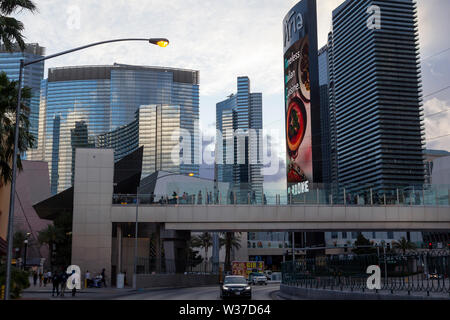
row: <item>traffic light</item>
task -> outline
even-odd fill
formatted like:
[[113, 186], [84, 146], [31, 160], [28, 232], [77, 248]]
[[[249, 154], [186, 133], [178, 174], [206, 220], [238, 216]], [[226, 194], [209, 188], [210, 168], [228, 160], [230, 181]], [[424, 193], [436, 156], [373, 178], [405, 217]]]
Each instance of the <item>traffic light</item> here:
[[433, 248], [432, 242], [429, 242], [428, 245], [428, 249], [430, 250], [434, 249]]

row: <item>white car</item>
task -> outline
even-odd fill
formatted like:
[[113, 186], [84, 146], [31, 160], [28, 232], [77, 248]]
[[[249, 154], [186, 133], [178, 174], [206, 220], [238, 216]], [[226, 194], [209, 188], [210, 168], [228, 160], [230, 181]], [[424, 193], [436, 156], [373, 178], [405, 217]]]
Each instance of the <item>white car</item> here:
[[249, 276], [251, 276], [251, 283], [255, 285], [258, 284], [263, 285], [267, 285], [267, 278], [264, 274], [260, 273], [253, 273]]

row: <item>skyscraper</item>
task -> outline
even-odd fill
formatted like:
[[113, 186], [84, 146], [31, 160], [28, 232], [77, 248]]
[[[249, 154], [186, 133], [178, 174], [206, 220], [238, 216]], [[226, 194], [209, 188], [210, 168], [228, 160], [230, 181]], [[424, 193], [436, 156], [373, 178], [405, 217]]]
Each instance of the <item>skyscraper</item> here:
[[[37, 141], [38, 137], [39, 112], [40, 90], [41, 81], [44, 77], [44, 60], [42, 62], [27, 66], [24, 70], [23, 75], [23, 80], [22, 85], [31, 88], [31, 92], [32, 96], [30, 101], [24, 101], [30, 109], [29, 119], [30, 121], [30, 131], [34, 136]], [[0, 47], [0, 71], [4, 71], [11, 81], [19, 81], [20, 60], [28, 61], [42, 58], [45, 54], [45, 48], [41, 47], [37, 44], [27, 44], [25, 50], [22, 52], [18, 46], [14, 47], [13, 52], [8, 52], [3, 44]]]
[[[127, 125], [121, 127], [110, 132], [97, 136], [95, 142], [96, 148], [109, 148], [115, 150], [115, 162], [134, 151], [143, 146], [142, 177], [143, 178], [157, 171], [163, 171], [183, 174], [198, 173], [198, 165], [194, 167], [194, 165], [183, 163], [183, 157], [192, 158], [190, 152], [192, 141], [186, 144], [180, 143], [180, 137], [183, 137], [182, 131], [186, 129], [181, 118], [181, 106], [157, 105], [151, 105], [147, 106], [141, 106], [136, 112], [136, 120]], [[174, 148], [180, 145], [180, 150]]]
[[250, 81], [248, 77], [238, 77], [237, 82], [237, 95], [232, 94], [225, 100], [216, 105], [216, 129], [221, 133], [222, 137], [217, 137], [216, 158], [216, 180], [220, 182], [230, 182], [237, 201], [240, 203], [247, 203], [249, 196], [254, 200], [260, 203], [263, 199], [262, 153], [262, 93], [251, 93], [250, 86]]
[[330, 123], [330, 114], [329, 91], [329, 81], [328, 58], [328, 46], [326, 45], [319, 50], [318, 55], [319, 77], [320, 102], [321, 130], [322, 144], [321, 142], [322, 154], [322, 171], [323, 183], [331, 183], [331, 166]]
[[[43, 138], [39, 145], [43, 159], [50, 163], [52, 193], [56, 193], [72, 186], [72, 163], [73, 151], [80, 143], [80, 137], [84, 145], [92, 146], [103, 141], [105, 146], [112, 146], [108, 142], [108, 135], [102, 140], [96, 137], [113, 132], [109, 139], [116, 141], [115, 148], [120, 154], [119, 159], [135, 150], [132, 145], [137, 143], [136, 139], [124, 140], [123, 136], [114, 138], [114, 131], [126, 126], [133, 131], [132, 123], [136, 121], [136, 111], [142, 106], [177, 106], [174, 116], [178, 119], [179, 126], [191, 134], [190, 149], [191, 160], [179, 166], [180, 172], [192, 172], [197, 175], [198, 171], [197, 157], [198, 153], [199, 87], [199, 71], [168, 68], [148, 67], [115, 64], [111, 66], [90, 66], [57, 68], [49, 69], [48, 79], [42, 82], [41, 107], [45, 116], [40, 123], [40, 134]], [[159, 118], [160, 130], [170, 130]], [[121, 140], [125, 145], [117, 145]], [[144, 154], [148, 151], [144, 145]]]
[[364, 186], [384, 190], [401, 185], [424, 184], [423, 127], [421, 77], [420, 72], [416, 5], [414, 0], [396, 0], [388, 1], [362, 0], [360, 1], [346, 1], [333, 11], [332, 54], [330, 58], [332, 90], [330, 95], [335, 113], [335, 125], [337, 164], [337, 177], [340, 184], [350, 189], [359, 189]]

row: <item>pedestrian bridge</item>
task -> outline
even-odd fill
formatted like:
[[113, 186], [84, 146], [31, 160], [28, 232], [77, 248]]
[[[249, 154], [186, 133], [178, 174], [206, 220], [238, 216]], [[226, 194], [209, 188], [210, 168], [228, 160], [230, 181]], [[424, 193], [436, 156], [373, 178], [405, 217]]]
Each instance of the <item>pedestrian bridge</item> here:
[[450, 230], [450, 206], [348, 206], [336, 205], [332, 206], [320, 205], [165, 205], [151, 205], [120, 204], [111, 206], [110, 211], [111, 222], [135, 222], [137, 217], [138, 222], [145, 223], [163, 223], [166, 230], [215, 231], [230, 231], [239, 232], [262, 231], [331, 231], [335, 230], [344, 231], [383, 231], [387, 230], [406, 231], [437, 231]]

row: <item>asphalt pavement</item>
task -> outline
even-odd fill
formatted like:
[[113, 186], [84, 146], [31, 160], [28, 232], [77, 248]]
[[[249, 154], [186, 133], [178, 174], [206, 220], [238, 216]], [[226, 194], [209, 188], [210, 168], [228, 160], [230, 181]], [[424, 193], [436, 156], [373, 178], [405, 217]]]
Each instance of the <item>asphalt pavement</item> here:
[[[220, 285], [210, 286], [190, 288], [168, 289], [151, 289], [133, 294], [116, 298], [119, 300], [220, 300]], [[270, 284], [266, 285], [252, 285], [252, 300], [269, 300], [278, 299], [276, 294], [280, 289], [280, 284]]]
[[[127, 287], [123, 289], [117, 289], [112, 287], [102, 288], [89, 288], [78, 291], [75, 297], [71, 297], [71, 292], [67, 289], [64, 297], [56, 296], [52, 297], [51, 286], [43, 287], [37, 287], [31, 286], [22, 293], [22, 299], [27, 300], [220, 300], [220, 285], [206, 286], [191, 288], [156, 288], [140, 290], [137, 291]], [[272, 284], [265, 285], [256, 285], [252, 286], [252, 300], [270, 300], [279, 299], [277, 294], [280, 289], [280, 283]]]

